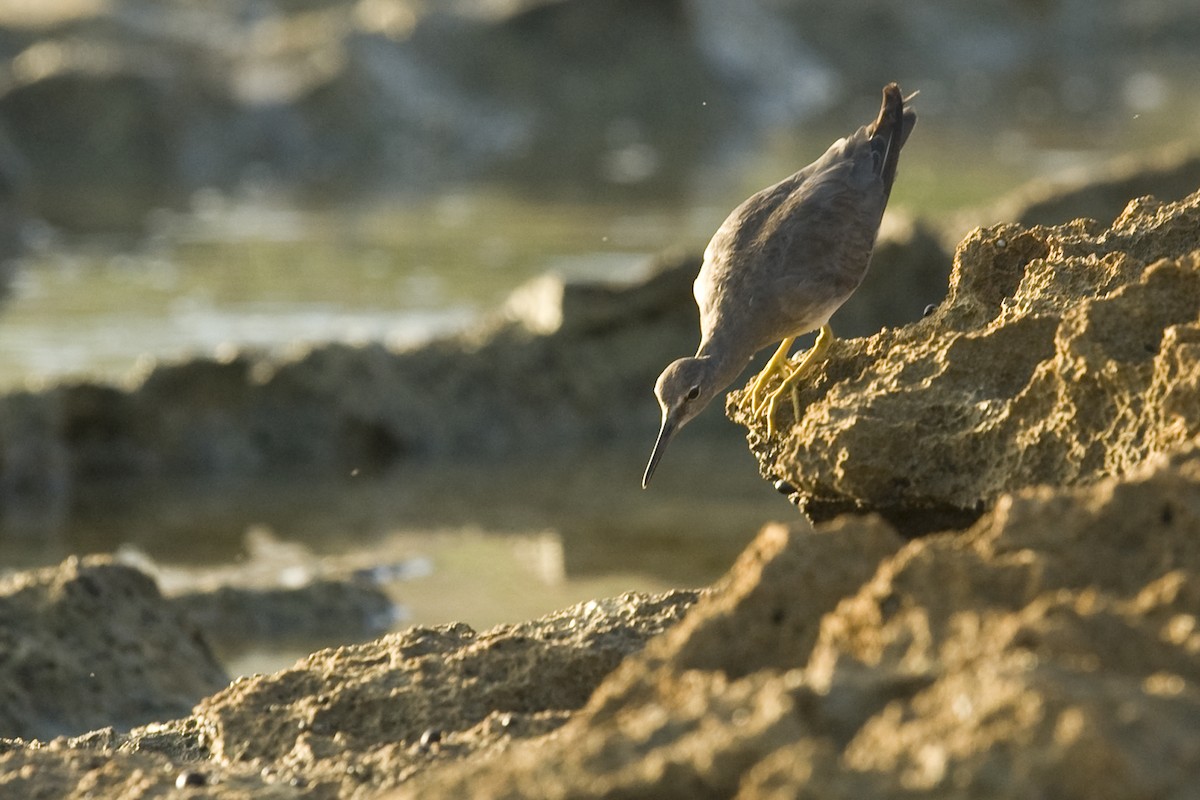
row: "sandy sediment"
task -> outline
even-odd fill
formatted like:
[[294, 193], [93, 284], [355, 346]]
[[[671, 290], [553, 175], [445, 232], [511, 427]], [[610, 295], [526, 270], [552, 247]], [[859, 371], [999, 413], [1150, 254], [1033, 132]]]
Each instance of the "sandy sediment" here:
[[[478, 633], [463, 624], [413, 629], [368, 643], [318, 652], [280, 673], [241, 678], [197, 704], [190, 716], [118, 732], [111, 727], [77, 737], [43, 742], [0, 740], [0, 796], [7, 790], [22, 796], [39, 791], [70, 798], [88, 787], [106, 797], [143, 797], [133, 791], [166, 792], [183, 776], [207, 786], [208, 796], [221, 797], [362, 796], [399, 784], [432, 764], [508, 747], [512, 742], [546, 733], [561, 726], [623, 658], [641, 649], [647, 640], [676, 623], [696, 600], [697, 592], [679, 591], [659, 596], [630, 595], [589, 602], [534, 621]], [[169, 671], [172, 665], [151, 659], [142, 668]]]

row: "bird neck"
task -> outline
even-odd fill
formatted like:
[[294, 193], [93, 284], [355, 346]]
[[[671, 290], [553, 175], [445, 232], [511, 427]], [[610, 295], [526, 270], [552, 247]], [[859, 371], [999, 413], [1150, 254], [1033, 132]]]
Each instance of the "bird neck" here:
[[722, 339], [713, 338], [702, 341], [694, 358], [706, 362], [711, 376], [711, 383], [714, 392], [719, 392], [734, 382], [744, 369], [753, 353], [743, 353], [738, 349], [727, 347]]

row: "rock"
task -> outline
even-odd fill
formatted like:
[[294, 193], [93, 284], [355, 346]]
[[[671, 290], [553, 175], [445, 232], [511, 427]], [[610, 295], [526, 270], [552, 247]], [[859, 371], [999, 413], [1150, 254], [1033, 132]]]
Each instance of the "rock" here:
[[71, 489], [70, 454], [59, 429], [59, 409], [53, 399], [30, 393], [18, 392], [4, 398], [4, 405], [8, 413], [0, 416], [0, 533], [13, 538], [48, 538], [62, 523], [69, 511]]
[[906, 544], [879, 518], [843, 518], [816, 529], [768, 527], [722, 582], [677, 625], [606, 679], [586, 707], [553, 736], [514, 745], [502, 758], [477, 757], [427, 770], [395, 797], [820, 797], [973, 798], [1187, 796], [1200, 769], [1200, 751], [1191, 745], [1200, 734], [1200, 639], [1194, 625], [1200, 604], [1200, 443], [1199, 438], [1170, 457], [1154, 457], [1124, 480], [1110, 478], [1076, 491], [1030, 490], [1005, 497], [967, 533], [929, 536]]
[[803, 667], [818, 641], [821, 619], [869, 580], [880, 562], [901, 548], [904, 541], [879, 519], [854, 520], [846, 518], [817, 533], [802, 527], [768, 526], [712, 591], [677, 626], [649, 644], [644, 653], [627, 661], [597, 689], [586, 707], [552, 739], [543, 740], [535, 747], [514, 747], [492, 765], [479, 758], [447, 771], [426, 773], [397, 796], [515, 797], [535, 792], [542, 796], [733, 797], [741, 773], [770, 753], [805, 738]]
[[84, 559], [70, 558], [58, 567], [12, 574], [0, 580], [0, 736], [48, 738], [107, 725], [125, 727], [187, 714], [195, 702], [226, 684], [228, 680], [193, 623], [165, 603], [153, 581], [139, 571], [96, 557]]
[[[288, 360], [247, 353], [158, 366], [127, 388], [81, 382], [0, 397], [0, 429], [17, 433], [0, 442], [0, 487], [32, 487], [22, 495], [26, 508], [46, 496], [49, 515], [82, 483], [119, 477], [249, 475], [308, 470], [328, 474], [381, 470], [403, 459], [528, 454], [624, 439], [649, 448], [659, 416], [651, 388], [664, 363], [695, 349], [698, 332], [690, 285], [699, 267], [697, 259], [681, 256], [666, 260], [645, 283], [627, 286], [559, 285], [536, 311], [547, 319], [531, 322], [528, 315], [490, 321], [475, 331], [408, 350], [393, 350], [381, 344], [320, 346]], [[732, 426], [715, 414], [695, 426], [696, 435], [716, 429], [725, 432], [731, 448], [740, 450]]]
[[566, 281], [556, 275], [547, 275], [537, 278], [513, 292], [505, 306], [504, 313], [530, 331], [549, 335], [560, 332], [569, 335], [599, 334], [618, 328], [637, 325], [666, 311], [681, 311], [676, 316], [681, 325], [688, 323], [687, 306], [691, 302], [692, 284], [700, 267], [700, 258], [693, 256], [671, 253], [661, 256], [657, 269], [646, 279], [633, 286], [591, 281]]
[[17, 268], [18, 257], [25, 251], [25, 229], [28, 223], [24, 209], [27, 205], [26, 186], [27, 176], [25, 166], [4, 132], [0, 129], [0, 301], [6, 300], [10, 294], [12, 281]]
[[[320, 652], [278, 675], [241, 680], [196, 707], [196, 720], [214, 760], [224, 763], [291, 760], [289, 753], [312, 764], [329, 759], [349, 765], [383, 747], [392, 750], [391, 760], [416, 756], [419, 763], [426, 760], [431, 730], [439, 731], [437, 745], [443, 756], [504, 739], [534, 736], [559, 726], [567, 713], [582, 706], [598, 682], [649, 638], [679, 619], [697, 595], [693, 592], [676, 592], [660, 597], [626, 596], [606, 601], [594, 601], [540, 620], [478, 634], [465, 625], [413, 629], [369, 643]], [[411, 766], [392, 775], [400, 780]]]
[[973, 231], [957, 249], [948, 298], [932, 315], [902, 328], [885, 330], [869, 338], [835, 342], [827, 362], [800, 386], [798, 420], [788, 402], [781, 404], [776, 435], [768, 439], [762, 419], [751, 419], [740, 406], [742, 392], [730, 394], [729, 414], [747, 427], [762, 472], [797, 487], [803, 508], [814, 520], [853, 510], [877, 510], [907, 534], [965, 525], [1005, 493], [1036, 485], [1073, 486], [1124, 473], [1200, 432], [1200, 197], [1200, 193], [1168, 205], [1146, 198], [1134, 201], [1109, 228], [1083, 220], [1052, 228], [1005, 225]]
[[[664, 365], [695, 350], [700, 334], [691, 287], [700, 266], [699, 256], [668, 252], [659, 258], [643, 281], [622, 285], [542, 277], [515, 291], [499, 315], [468, 333], [399, 351], [380, 344], [319, 346], [289, 359], [247, 352], [157, 366], [123, 388], [81, 381], [0, 397], [0, 429], [13, 432], [0, 442], [0, 492], [7, 486], [52, 487], [5, 508], [29, 508], [27, 516], [52, 518], [79, 485], [115, 477], [260, 475], [279, 470], [381, 470], [406, 458], [511, 456], [623, 441], [648, 450], [660, 415], [651, 388]], [[897, 216], [884, 233], [869, 284], [837, 323], [846, 331], [877, 330], [880, 321], [918, 319], [924, 306], [942, 291], [943, 253], [924, 225]], [[740, 451], [732, 425], [710, 413], [689, 427], [689, 437], [709, 435]]]
[[1060, 175], [1053, 178], [1033, 181], [1001, 199], [987, 213], [987, 224], [1003, 221], [1013, 221], [1027, 226], [1063, 224], [1077, 218], [1089, 218], [1105, 223], [1116, 218], [1126, 206], [1130, 198], [1152, 195], [1163, 200], [1176, 201], [1194, 192], [1200, 184], [1200, 152], [1189, 145], [1176, 144], [1148, 154], [1121, 157], [1106, 165], [1099, 173], [1094, 169]]
[[832, 319], [831, 324], [839, 336], [849, 338], [873, 335], [886, 326], [900, 326], [921, 318], [929, 303], [938, 304], [943, 300], [952, 265], [951, 254], [943, 247], [939, 233], [927, 223], [898, 212], [889, 212], [884, 218], [871, 258], [870, 266], [862, 285]]
[[[183, 771], [205, 774], [214, 797], [294, 797], [307, 788], [332, 797], [395, 786], [429, 764], [470, 753], [506, 749], [511, 743], [551, 732], [586, 702], [593, 689], [624, 657], [642, 648], [648, 639], [679, 621], [698, 593], [681, 591], [659, 596], [630, 595], [589, 602], [533, 622], [504, 626], [479, 634], [464, 625], [412, 629], [367, 644], [322, 651], [275, 675], [243, 678], [201, 703], [190, 718], [116, 734], [110, 729], [32, 749], [23, 742], [0, 740], [0, 785], [45, 791], [48, 786], [98, 785], [109, 789], [105, 796], [124, 797], [119, 791], [131, 772], [161, 790], [173, 786]], [[36, 765], [34, 777], [25, 768]]]
[[171, 53], [169, 47], [123, 26], [94, 20], [66, 25], [62, 36], [30, 37], [26, 48], [11, 59], [9, 79], [0, 91], [0, 153], [21, 177], [18, 209], [70, 230], [89, 233], [139, 229], [148, 210], [163, 206], [182, 207], [190, 193], [208, 181], [227, 180], [222, 159], [213, 158], [213, 142], [235, 130], [230, 103], [185, 53]]
[[478, 4], [431, 8], [386, 0], [277, 4], [254, 0], [185, 7], [131, 0], [62, 19], [49, 14], [34, 24], [0, 14], [0, 62], [6, 69], [0, 92], [0, 143], [11, 143], [12, 162], [25, 166], [28, 188], [23, 210], [72, 231], [138, 230], [146, 213], [161, 206], [181, 207], [198, 187], [234, 191], [246, 184], [268, 184], [306, 198], [358, 197], [423, 189], [450, 181], [505, 174], [554, 183], [649, 184], [681, 187], [693, 164], [729, 127], [738, 86], [714, 80], [690, 29], [687, 5], [677, 0]]

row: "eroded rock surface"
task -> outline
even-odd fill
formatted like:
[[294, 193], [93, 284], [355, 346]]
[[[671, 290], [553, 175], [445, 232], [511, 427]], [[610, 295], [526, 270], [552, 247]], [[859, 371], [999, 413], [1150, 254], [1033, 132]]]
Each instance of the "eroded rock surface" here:
[[907, 533], [967, 523], [1004, 493], [1035, 485], [1071, 486], [1122, 473], [1200, 433], [1200, 192], [1176, 203], [1162, 204], [1148, 198], [1133, 201], [1109, 229], [1085, 219], [1054, 228], [1003, 225], [973, 231], [958, 248], [948, 298], [929, 318], [867, 338], [835, 342], [828, 361], [801, 385], [798, 420], [788, 402], [782, 404], [775, 436], [767, 438], [764, 420], [750, 418], [740, 407], [741, 393], [730, 395], [730, 415], [747, 426], [763, 472], [784, 479], [797, 488], [801, 507], [816, 520], [849, 510], [877, 510]]
[[304, 652], [323, 645], [365, 640], [386, 632], [396, 623], [399, 612], [394, 603], [380, 587], [369, 581], [317, 578], [295, 586], [247, 586], [223, 585], [210, 589], [187, 591], [171, 597], [168, 602], [203, 630], [214, 651], [223, 662], [253, 648], [296, 646]]
[[1007, 496], [966, 534], [939, 534], [907, 543], [878, 517], [842, 518], [815, 531], [777, 526], [766, 529], [725, 580], [674, 628], [604, 681], [586, 708], [553, 737], [516, 746], [499, 758], [484, 758], [430, 771], [405, 788], [397, 797], [873, 798], [1186, 797], [1200, 774], [1200, 658], [1200, 590], [1200, 444], [1199, 440], [1172, 457], [1157, 457], [1126, 481], [1107, 479], [1091, 487], [1062, 492], [1043, 488]]
[[73, 558], [58, 566], [0, 578], [0, 736], [47, 738], [109, 725], [125, 727], [186, 714], [195, 702], [226, 684], [228, 679], [192, 622], [164, 601], [152, 579], [137, 570], [95, 557], [81, 560]]
[[367, 797], [405, 780], [429, 764], [507, 748], [513, 742], [555, 730], [586, 701], [598, 683], [625, 657], [641, 649], [648, 639], [677, 622], [696, 600], [697, 592], [679, 591], [659, 596], [630, 595], [585, 603], [541, 619], [478, 633], [464, 625], [412, 629], [365, 644], [318, 652], [279, 674], [242, 678], [198, 704], [191, 716], [174, 722], [148, 725], [123, 735], [110, 729], [39, 745], [0, 740], [0, 792], [56, 789], [64, 797], [84, 796], [87, 788], [108, 797], [143, 797], [138, 791], [165, 791], [184, 773], [194, 773], [212, 797]]
[[694, 592], [677, 592], [661, 597], [626, 596], [608, 601], [593, 601], [544, 619], [479, 634], [463, 624], [434, 628], [415, 628], [368, 644], [318, 652], [289, 670], [275, 675], [241, 680], [198, 706], [194, 716], [214, 760], [227, 763], [277, 763], [303, 772], [323, 761], [347, 766], [386, 757], [398, 782], [412, 769], [395, 770], [397, 759], [412, 759], [414, 769], [435, 750], [443, 757], [478, 745], [480, 737], [489, 743], [541, 733], [559, 726], [570, 712], [583, 705], [599, 681], [654, 634], [678, 620], [695, 598]]
[[367, 644], [316, 653], [285, 672], [243, 679], [201, 702], [190, 717], [119, 733], [109, 729], [47, 743], [0, 741], [0, 791], [123, 798], [158, 796], [179, 782], [195, 784], [192, 795], [215, 798], [290, 797], [514, 798], [523, 797], [770, 798], [1077, 798], [1190, 797], [1200, 770], [1200, 632], [1200, 437], [1123, 475], [1066, 491], [1044, 487], [1005, 495], [967, 532], [937, 534], [907, 542], [878, 515], [844, 516], [814, 529], [802, 523], [768, 526], [727, 575], [707, 593], [624, 598], [581, 605], [541, 620], [477, 634], [464, 626], [416, 629]]

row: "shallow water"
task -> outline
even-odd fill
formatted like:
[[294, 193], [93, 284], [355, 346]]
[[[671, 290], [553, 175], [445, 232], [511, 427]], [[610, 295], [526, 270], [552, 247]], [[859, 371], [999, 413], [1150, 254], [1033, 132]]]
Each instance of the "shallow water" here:
[[618, 208], [538, 206], [484, 194], [448, 194], [422, 205], [378, 204], [370, 207], [309, 210], [285, 207], [266, 197], [230, 200], [213, 195], [200, 195], [191, 214], [158, 213], [150, 236], [135, 247], [112, 253], [94, 245], [68, 245], [48, 240], [21, 266], [0, 323], [0, 387], [83, 374], [116, 380], [157, 360], [209, 354], [229, 346], [283, 350], [329, 341], [363, 342], [382, 339], [396, 345], [416, 344], [433, 336], [460, 330], [497, 305], [517, 284], [549, 270], [571, 277], [633, 278], [678, 228], [675, 220]]
[[[633, 591], [705, 586], [720, 576], [766, 521], [800, 519], [795, 508], [761, 479], [733, 424], [717, 436], [680, 436], [648, 492], [639, 487], [647, 449], [624, 443], [505, 463], [406, 464], [378, 475], [349, 474], [338, 480], [283, 476], [271, 481], [128, 482], [90, 485], [62, 515], [1, 530], [0, 563], [11, 569], [51, 564], [76, 553], [108, 552], [154, 573], [168, 594], [225, 584], [267, 588], [299, 586], [314, 578], [344, 579], [364, 574], [396, 603], [394, 628], [464, 621], [478, 629], [533, 618], [585, 600]], [[227, 666], [235, 674], [275, 670], [330, 642], [291, 635], [282, 640], [243, 645]]]

